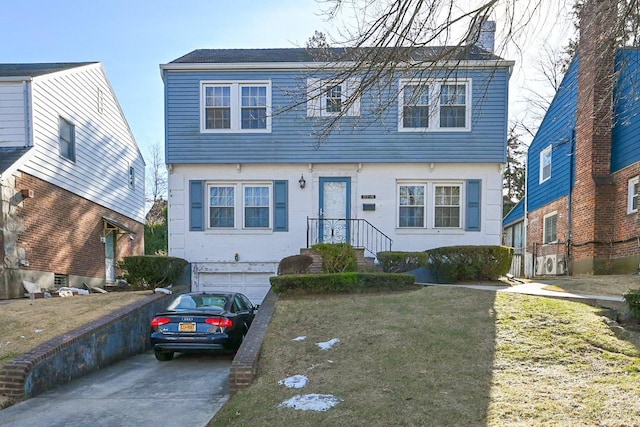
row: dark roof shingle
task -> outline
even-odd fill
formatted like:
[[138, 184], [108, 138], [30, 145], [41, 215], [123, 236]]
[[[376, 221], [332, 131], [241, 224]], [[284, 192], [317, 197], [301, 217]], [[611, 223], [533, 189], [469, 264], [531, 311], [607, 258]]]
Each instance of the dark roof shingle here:
[[35, 77], [51, 73], [87, 65], [97, 63], [95, 62], [71, 62], [69, 63], [16, 63], [12, 64], [10, 63], [0, 64], [0, 77]]
[[[271, 49], [198, 49], [172, 61], [171, 64], [186, 63], [270, 63], [287, 62], [291, 63], [300, 62], [327, 62], [356, 60], [360, 58], [375, 58], [377, 48], [365, 48], [353, 49], [341, 48], [319, 49], [295, 48], [273, 48]], [[475, 46], [441, 46], [443, 47], [383, 48], [382, 56], [389, 57], [389, 52], [393, 51], [395, 57], [404, 61], [460, 60], [501, 60], [502, 58]]]
[[0, 147], [0, 176], [12, 165], [19, 159], [28, 151], [32, 148], [30, 147]]

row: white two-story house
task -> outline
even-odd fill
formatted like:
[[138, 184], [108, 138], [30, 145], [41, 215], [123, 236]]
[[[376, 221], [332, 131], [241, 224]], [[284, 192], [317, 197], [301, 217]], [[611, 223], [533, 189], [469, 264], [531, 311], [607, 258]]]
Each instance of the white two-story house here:
[[144, 225], [144, 161], [103, 68], [101, 62], [70, 63], [0, 64], [0, 257], [4, 262], [0, 264], [0, 299], [21, 297], [25, 294], [24, 282], [30, 282], [41, 288], [96, 286], [101, 287], [115, 279], [115, 262], [124, 256], [143, 253]]

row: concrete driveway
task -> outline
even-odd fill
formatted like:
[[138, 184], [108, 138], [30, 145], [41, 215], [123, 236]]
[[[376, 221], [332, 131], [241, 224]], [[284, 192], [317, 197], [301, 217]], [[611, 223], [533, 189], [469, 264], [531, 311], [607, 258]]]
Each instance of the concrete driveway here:
[[171, 362], [157, 362], [151, 351], [133, 357], [43, 394], [0, 411], [0, 426], [31, 427], [67, 427], [160, 426], [203, 427], [228, 399], [228, 381], [232, 355], [177, 355]]

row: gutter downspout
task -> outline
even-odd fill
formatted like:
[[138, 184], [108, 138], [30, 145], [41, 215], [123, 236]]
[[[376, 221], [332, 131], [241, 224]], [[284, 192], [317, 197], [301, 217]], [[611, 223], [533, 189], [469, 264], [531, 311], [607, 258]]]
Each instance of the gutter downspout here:
[[576, 129], [574, 128], [571, 135], [570, 154], [571, 157], [569, 167], [569, 178], [568, 201], [568, 208], [567, 213], [568, 227], [567, 250], [567, 259], [566, 263], [567, 269], [567, 275], [571, 275], [571, 272], [569, 268], [572, 254], [571, 255], [572, 232], [572, 195], [574, 183], [575, 164], [576, 134]]

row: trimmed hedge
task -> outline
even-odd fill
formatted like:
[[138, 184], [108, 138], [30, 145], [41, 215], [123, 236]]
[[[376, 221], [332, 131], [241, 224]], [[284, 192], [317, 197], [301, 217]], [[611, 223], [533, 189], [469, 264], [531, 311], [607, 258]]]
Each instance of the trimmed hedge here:
[[357, 257], [355, 252], [352, 246], [346, 243], [330, 244], [325, 243], [321, 244], [316, 244], [312, 246], [312, 249], [319, 253], [322, 258], [323, 264], [323, 272], [328, 273], [354, 272], [358, 270]]
[[427, 268], [433, 275], [437, 283], [454, 283], [459, 281], [478, 280], [495, 280], [509, 271], [513, 254], [513, 249], [505, 246], [450, 246], [430, 250], [423, 252], [384, 252], [378, 253], [378, 259], [385, 272], [406, 272], [421, 267]]
[[629, 307], [631, 314], [638, 319], [640, 319], [640, 289], [632, 289], [623, 295], [623, 296]]
[[289, 275], [283, 276], [274, 276], [270, 278], [271, 285], [274, 292], [283, 293], [322, 294], [331, 293], [359, 293], [371, 291], [405, 290], [412, 289], [415, 285], [414, 276], [406, 274], [374, 273], [349, 272], [345, 273]]
[[124, 277], [134, 288], [141, 289], [148, 289], [170, 285], [180, 277], [188, 263], [186, 260], [180, 258], [154, 255], [147, 255], [143, 256], [133, 256], [125, 257], [117, 263], [117, 267], [125, 271]]

